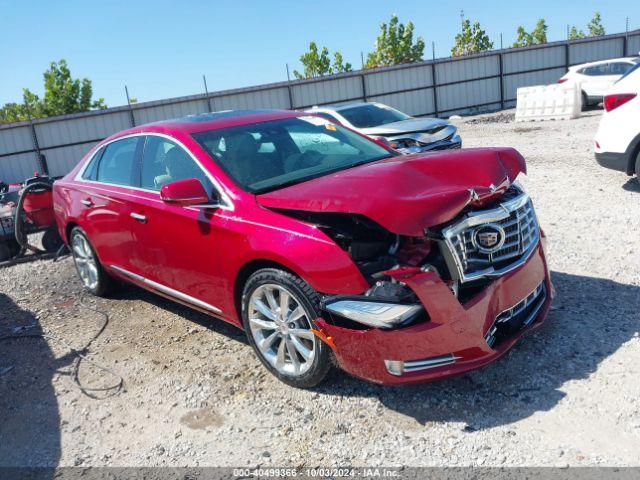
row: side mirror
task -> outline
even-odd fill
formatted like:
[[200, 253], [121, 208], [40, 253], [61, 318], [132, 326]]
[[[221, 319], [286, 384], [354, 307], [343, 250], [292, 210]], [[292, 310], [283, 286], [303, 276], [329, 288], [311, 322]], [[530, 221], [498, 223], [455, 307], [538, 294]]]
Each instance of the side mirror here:
[[210, 199], [201, 182], [195, 178], [176, 181], [162, 186], [160, 193], [161, 200], [167, 203], [183, 206], [190, 206], [210, 203]]

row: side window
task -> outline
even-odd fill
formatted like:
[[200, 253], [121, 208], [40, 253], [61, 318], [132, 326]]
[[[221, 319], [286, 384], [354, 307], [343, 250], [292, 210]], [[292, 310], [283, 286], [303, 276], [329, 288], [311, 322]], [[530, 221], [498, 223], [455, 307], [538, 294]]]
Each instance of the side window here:
[[594, 65], [596, 66], [587, 67], [585, 70], [585, 75], [592, 76], [599, 76], [608, 75], [610, 71], [609, 64], [605, 63], [606, 64]]
[[613, 75], [622, 75], [626, 73], [633, 65], [629, 63], [623, 62], [616, 62], [610, 64], [610, 74]]
[[213, 191], [213, 185], [202, 169], [184, 149], [175, 143], [162, 137], [148, 135], [142, 159], [141, 178], [141, 187], [150, 190], [159, 191], [163, 185], [176, 181], [194, 178], [199, 179], [210, 196]]
[[85, 168], [82, 174], [81, 178], [87, 180], [96, 180], [97, 176], [97, 168], [100, 159], [103, 153], [104, 153], [105, 147], [101, 147], [92, 157], [89, 162], [89, 163]]
[[96, 180], [100, 182], [120, 185], [131, 186], [135, 160], [136, 149], [140, 137], [130, 137], [110, 143], [106, 146], [98, 164]]

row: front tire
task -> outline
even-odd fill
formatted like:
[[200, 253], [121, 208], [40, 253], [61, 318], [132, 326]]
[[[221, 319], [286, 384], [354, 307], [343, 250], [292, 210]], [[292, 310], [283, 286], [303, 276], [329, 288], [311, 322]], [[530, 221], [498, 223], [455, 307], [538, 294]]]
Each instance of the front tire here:
[[112, 290], [114, 283], [112, 279], [104, 270], [85, 232], [79, 227], [74, 227], [71, 232], [69, 238], [69, 242], [76, 269], [84, 288], [94, 295], [101, 297], [105, 296]]
[[242, 298], [242, 322], [249, 341], [261, 362], [273, 375], [286, 384], [299, 388], [311, 388], [323, 381], [331, 366], [329, 347], [310, 330], [318, 328], [313, 321], [319, 316], [319, 295], [302, 279], [288, 272], [272, 268], [266, 268], [257, 271], [249, 277], [245, 285]]

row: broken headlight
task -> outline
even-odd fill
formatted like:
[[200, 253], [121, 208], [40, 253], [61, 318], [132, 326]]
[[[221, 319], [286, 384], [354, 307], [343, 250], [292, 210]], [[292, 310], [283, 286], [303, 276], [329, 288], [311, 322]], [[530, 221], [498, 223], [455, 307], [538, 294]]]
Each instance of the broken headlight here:
[[364, 297], [343, 298], [339, 298], [329, 299], [324, 302], [324, 309], [330, 312], [341, 316], [353, 321], [369, 326], [379, 328], [391, 328], [402, 324], [414, 318], [417, 314], [423, 310], [422, 306], [414, 304], [409, 305], [386, 302]]

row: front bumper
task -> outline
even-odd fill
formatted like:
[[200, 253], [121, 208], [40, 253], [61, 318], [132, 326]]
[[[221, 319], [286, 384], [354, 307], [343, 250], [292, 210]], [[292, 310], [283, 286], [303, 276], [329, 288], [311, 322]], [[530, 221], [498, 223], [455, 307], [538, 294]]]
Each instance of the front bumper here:
[[[540, 241], [534, 252], [524, 265], [495, 280], [466, 304], [460, 304], [447, 285], [434, 272], [423, 272], [402, 279], [416, 294], [429, 314], [430, 320], [416, 325], [392, 330], [373, 329], [363, 330], [353, 330], [334, 325], [321, 318], [315, 320], [329, 340], [340, 366], [352, 375], [382, 384], [402, 384], [423, 382], [460, 374], [482, 367], [496, 360], [503, 355], [526, 333], [540, 326], [548, 313], [552, 298], [552, 288], [543, 249]], [[499, 315], [519, 304], [542, 284], [548, 293], [528, 325], [491, 348], [485, 338]], [[401, 374], [392, 374], [389, 370], [390, 362], [400, 362], [411, 365], [427, 364], [429, 368], [405, 371]]]
[[462, 141], [460, 136], [456, 134], [450, 138], [433, 142], [422, 146], [417, 146], [397, 149], [400, 153], [407, 154], [420, 153], [424, 152], [451, 149], [460, 149], [462, 146]]
[[629, 159], [626, 153], [608, 152], [595, 152], [595, 157], [598, 164], [606, 168], [627, 173], [629, 173]]

